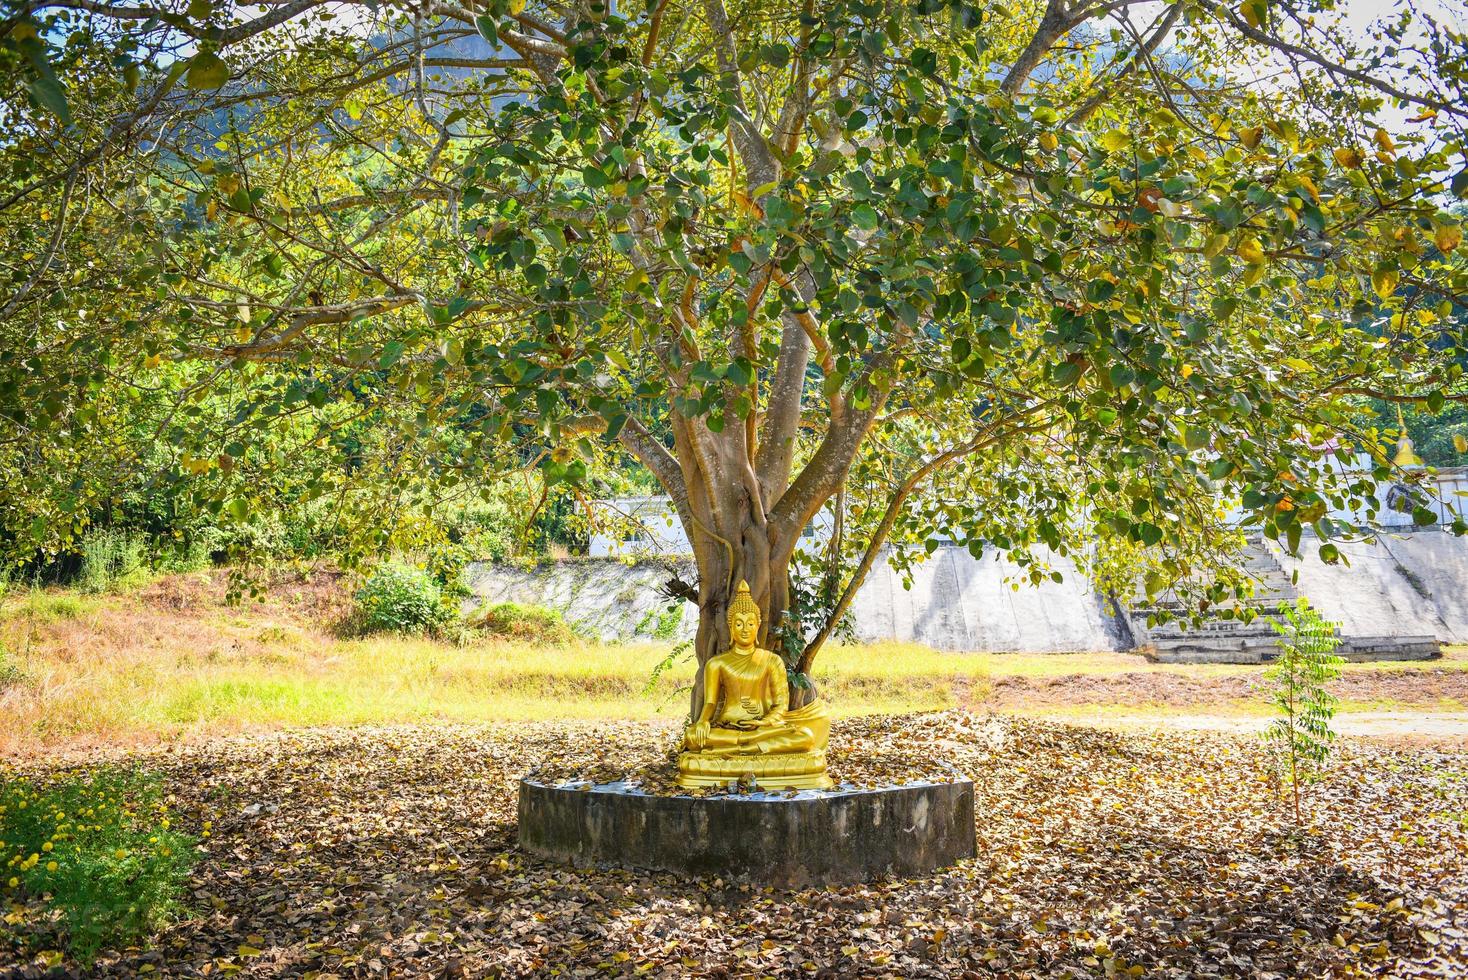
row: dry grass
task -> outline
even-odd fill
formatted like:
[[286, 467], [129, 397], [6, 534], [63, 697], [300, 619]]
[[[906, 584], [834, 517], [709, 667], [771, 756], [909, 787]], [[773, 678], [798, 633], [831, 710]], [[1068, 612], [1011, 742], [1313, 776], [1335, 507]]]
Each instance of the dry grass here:
[[[218, 574], [167, 578], [134, 595], [84, 597], [58, 591], [22, 593], [0, 605], [0, 641], [19, 679], [0, 689], [0, 755], [119, 746], [243, 731], [314, 725], [389, 724], [446, 721], [677, 717], [693, 667], [681, 661], [648, 689], [653, 667], [668, 654], [667, 644], [610, 645], [576, 642], [550, 647], [487, 639], [459, 645], [406, 636], [343, 640], [329, 631], [344, 610], [341, 585], [329, 574], [278, 581], [266, 602], [227, 606]], [[1157, 665], [1128, 654], [1022, 655], [942, 653], [912, 644], [886, 643], [828, 649], [817, 664], [816, 682], [838, 716], [991, 705], [1016, 713], [1055, 715], [1077, 710], [1143, 712], [1196, 711], [1213, 678], [1225, 689], [1208, 710], [1250, 712], [1257, 701], [1241, 694], [1259, 667]], [[1434, 678], [1468, 670], [1468, 651], [1460, 649], [1430, 667]], [[1349, 665], [1352, 674], [1423, 672], [1422, 664]], [[1362, 700], [1376, 709], [1400, 702], [1398, 692], [1385, 699]], [[1462, 708], [1461, 702], [1423, 702], [1413, 707]], [[1179, 685], [1205, 692], [1179, 700]]]

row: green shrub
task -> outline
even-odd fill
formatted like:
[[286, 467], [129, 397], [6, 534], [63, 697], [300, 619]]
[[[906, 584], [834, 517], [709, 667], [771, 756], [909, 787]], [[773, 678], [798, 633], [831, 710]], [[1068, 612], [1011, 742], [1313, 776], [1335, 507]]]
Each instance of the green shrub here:
[[5, 614], [6, 618], [21, 618], [47, 623], [76, 619], [96, 611], [100, 604], [97, 600], [80, 596], [70, 592], [32, 589], [24, 598], [8, 607]]
[[0, 776], [0, 877], [5, 892], [44, 899], [52, 910], [70, 948], [82, 963], [90, 963], [101, 949], [143, 939], [181, 910], [180, 895], [198, 854], [196, 839], [171, 827], [158, 777], [137, 771], [104, 770], [83, 778], [13, 779]]
[[137, 534], [108, 528], [93, 528], [85, 534], [80, 545], [81, 565], [77, 584], [85, 591], [102, 592], [126, 585], [145, 571], [143, 540]]
[[634, 635], [649, 635], [659, 640], [670, 640], [677, 634], [682, 622], [681, 603], [662, 610], [648, 610], [640, 620], [634, 630]]
[[161, 548], [155, 555], [153, 564], [156, 570], [174, 574], [194, 572], [210, 568], [213, 564], [211, 549], [202, 538], [193, 538], [172, 543]]
[[676, 635], [682, 624], [682, 608], [680, 604], [669, 608], [659, 614], [654, 632], [655, 639], [663, 640], [671, 639]]
[[442, 587], [432, 575], [421, 569], [396, 562], [387, 562], [377, 567], [356, 594], [359, 627], [364, 632], [404, 632], [431, 633], [441, 631], [455, 619], [455, 613], [445, 602]]
[[523, 641], [551, 644], [567, 642], [574, 639], [574, 634], [559, 611], [536, 605], [525, 605], [507, 602], [481, 608], [470, 618], [469, 625], [489, 633]]
[[17, 686], [26, 680], [26, 675], [12, 653], [2, 645], [0, 645], [0, 693], [4, 693], [9, 688]]
[[445, 525], [449, 540], [465, 548], [469, 560], [504, 561], [514, 553], [516, 535], [519, 525], [514, 512], [504, 499], [472, 503], [449, 515], [439, 518]]

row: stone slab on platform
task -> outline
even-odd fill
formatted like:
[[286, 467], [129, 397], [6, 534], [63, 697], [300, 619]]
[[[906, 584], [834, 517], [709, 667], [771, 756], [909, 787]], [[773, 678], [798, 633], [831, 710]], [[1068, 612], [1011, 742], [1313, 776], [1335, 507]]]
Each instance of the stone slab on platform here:
[[580, 866], [613, 865], [667, 871], [692, 877], [741, 876], [783, 887], [800, 887], [923, 874], [976, 855], [973, 783], [920, 783], [876, 789], [843, 788], [711, 796], [656, 796], [628, 784], [544, 783], [526, 779], [520, 783], [518, 832], [521, 849], [535, 855]]
[[[1202, 643], [1157, 648], [1148, 651], [1150, 658], [1158, 663], [1181, 664], [1268, 664], [1278, 657], [1278, 643], [1255, 645], [1221, 642], [1213, 645]], [[1441, 646], [1435, 638], [1428, 636], [1405, 637], [1346, 637], [1333, 653], [1349, 662], [1386, 661], [1420, 661], [1441, 657]]]

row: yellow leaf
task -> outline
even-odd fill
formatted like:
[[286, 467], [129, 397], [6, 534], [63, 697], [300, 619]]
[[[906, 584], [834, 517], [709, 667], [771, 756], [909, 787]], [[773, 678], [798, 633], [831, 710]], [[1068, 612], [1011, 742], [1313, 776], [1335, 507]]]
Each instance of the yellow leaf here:
[[1339, 148], [1333, 151], [1333, 156], [1337, 164], [1348, 169], [1358, 169], [1362, 164], [1365, 158], [1359, 149], [1351, 148]]
[[1462, 227], [1457, 225], [1441, 225], [1436, 228], [1434, 235], [1434, 243], [1439, 250], [1444, 253], [1452, 253], [1462, 242]]
[[1399, 271], [1387, 269], [1378, 269], [1372, 273], [1372, 286], [1380, 298], [1386, 299], [1393, 295], [1399, 282], [1400, 276]]
[[1189, 364], [1183, 364], [1181, 368], [1181, 374], [1184, 379], [1188, 379], [1195, 370], [1193, 366]]
[[150, 369], [158, 367], [162, 361], [162, 355], [156, 353], [147, 357], [144, 362], [144, 366]]
[[1246, 148], [1252, 150], [1258, 147], [1262, 137], [1263, 131], [1263, 127], [1248, 127], [1239, 129], [1238, 134], [1240, 140]]
[[1041, 147], [1048, 152], [1055, 150], [1058, 144], [1058, 138], [1052, 133], [1046, 132], [1039, 135], [1038, 140]]
[[1130, 145], [1130, 136], [1120, 129], [1113, 129], [1102, 135], [1100, 141], [1107, 150], [1113, 152], [1118, 152]]
[[238, 955], [242, 957], [255, 957], [261, 955], [262, 950], [252, 946], [242, 944], [237, 947]]
[[1374, 140], [1383, 152], [1392, 153], [1395, 151], [1395, 145], [1389, 134], [1383, 128], [1377, 128], [1374, 135]]
[[517, 16], [523, 12], [526, 6], [527, 0], [510, 0], [507, 10], [511, 16]]
[[1222, 253], [1227, 246], [1228, 242], [1228, 238], [1226, 234], [1218, 234], [1209, 239], [1203, 248], [1203, 254], [1210, 259], [1215, 257]]
[[1236, 248], [1237, 254], [1247, 262], [1251, 264], [1263, 263], [1264, 255], [1260, 242], [1254, 238], [1249, 238], [1240, 242]]
[[1453, 436], [1453, 444], [1456, 450], [1460, 453], [1468, 453], [1468, 437], [1460, 433]]

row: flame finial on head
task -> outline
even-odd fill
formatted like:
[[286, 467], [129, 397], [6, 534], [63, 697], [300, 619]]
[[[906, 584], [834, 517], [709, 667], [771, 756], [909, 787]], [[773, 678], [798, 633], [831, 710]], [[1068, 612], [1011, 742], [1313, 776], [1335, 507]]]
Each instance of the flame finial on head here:
[[750, 589], [746, 581], [741, 580], [737, 589], [735, 597], [728, 607], [728, 620], [731, 626], [736, 615], [741, 613], [748, 614], [752, 613], [758, 622], [760, 615], [759, 605], [753, 600]]

